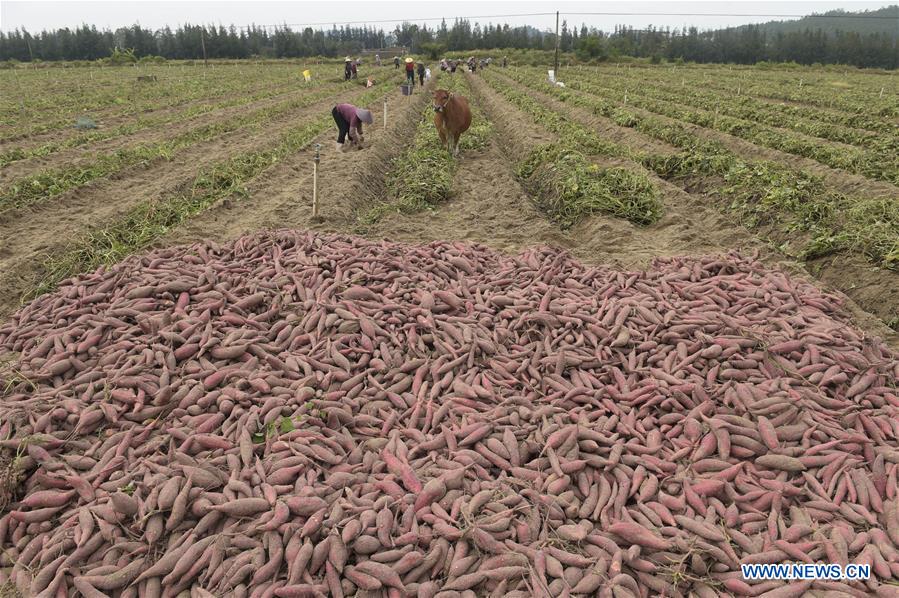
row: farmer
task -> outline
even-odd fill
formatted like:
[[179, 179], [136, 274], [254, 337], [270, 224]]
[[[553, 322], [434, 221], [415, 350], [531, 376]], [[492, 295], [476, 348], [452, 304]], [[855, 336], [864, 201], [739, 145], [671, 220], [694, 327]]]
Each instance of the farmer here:
[[352, 60], [351, 67], [352, 79], [357, 79], [358, 69], [358, 61], [354, 60], [353, 62]]
[[507, 57], [504, 56], [502, 62], [502, 67], [505, 68], [507, 67], [508, 61]]
[[382, 66], [381, 61], [379, 54], [376, 54], [375, 57], [375, 62], [378, 67]]
[[424, 87], [424, 82], [426, 69], [425, 65], [422, 63], [417, 64], [417, 72], [419, 79], [420, 85]]
[[399, 69], [400, 61], [400, 60], [399, 56], [395, 56], [394, 61], [395, 69]]
[[332, 110], [332, 115], [338, 128], [339, 133], [336, 144], [336, 148], [338, 152], [343, 152], [347, 149], [344, 143], [348, 136], [351, 143], [356, 145], [357, 149], [363, 149], [362, 123], [372, 124], [373, 118], [371, 111], [362, 108], [358, 108], [351, 104], [347, 103], [342, 103], [336, 105]]
[[349, 81], [351, 79], [353, 70], [353, 65], [350, 57], [348, 55], [345, 59], [345, 81]]
[[414, 60], [410, 57], [405, 58], [405, 65], [406, 77], [409, 84], [414, 87], [415, 79], [415, 65]]
[[450, 71], [451, 73], [455, 73], [458, 65], [458, 60], [454, 59], [450, 61]]

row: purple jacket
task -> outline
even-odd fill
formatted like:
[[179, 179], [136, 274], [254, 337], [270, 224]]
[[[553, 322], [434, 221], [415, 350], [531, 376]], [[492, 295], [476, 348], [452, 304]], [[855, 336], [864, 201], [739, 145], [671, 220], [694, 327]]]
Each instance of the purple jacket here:
[[354, 105], [346, 103], [341, 103], [336, 106], [338, 112], [350, 125], [349, 135], [351, 139], [355, 140], [356, 136], [353, 131], [355, 128], [360, 136], [362, 133], [362, 124], [363, 124], [356, 114], [356, 108]]

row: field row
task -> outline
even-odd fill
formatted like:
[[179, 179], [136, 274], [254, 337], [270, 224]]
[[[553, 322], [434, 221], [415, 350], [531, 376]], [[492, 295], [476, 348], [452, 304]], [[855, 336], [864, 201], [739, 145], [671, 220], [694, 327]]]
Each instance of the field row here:
[[[27, 79], [17, 69], [0, 70], [0, 86], [7, 91], [0, 100], [0, 143], [75, 125], [75, 118], [84, 115], [100, 120], [138, 114], [163, 107], [169, 108], [191, 102], [208, 100], [231, 94], [254, 93], [290, 85], [301, 88], [305, 85], [300, 65], [284, 64], [261, 68], [242, 67], [237, 65], [206, 69], [202, 66], [122, 68], [57, 70], [48, 69]], [[336, 64], [313, 66], [313, 81], [336, 79], [338, 68]], [[34, 87], [44, 77], [52, 81], [57, 77], [65, 77], [60, 83], [41, 90]], [[155, 81], [138, 81], [138, 76], [157, 76]]]
[[[678, 92], [668, 92], [654, 88], [646, 83], [636, 86], [632, 83], [608, 79], [592, 79], [584, 77], [572, 80], [565, 84], [572, 89], [586, 91], [609, 101], [645, 109], [651, 112], [719, 131], [741, 138], [758, 145], [809, 158], [828, 166], [876, 180], [882, 180], [895, 184], [899, 183], [899, 135], [875, 136], [871, 148], [858, 148], [809, 136], [807, 131], [802, 134], [783, 129], [784, 117], [776, 113], [775, 107], [757, 112], [741, 109], [736, 101], [719, 97], [701, 102], [691, 101]], [[808, 128], [823, 136], [822, 127], [814, 123]], [[539, 77], [540, 71], [532, 70], [529, 73], [533, 79]], [[853, 135], [854, 141], [871, 136]]]
[[[659, 77], [648, 80], [637, 79], [632, 76], [608, 77], [596, 74], [584, 78], [579, 72], [577, 77], [567, 85], [572, 86], [582, 81], [591, 82], [618, 91], [628, 91], [630, 97], [636, 99], [648, 97], [711, 111], [736, 118], [780, 128], [793, 130], [810, 136], [875, 150], [899, 150], [898, 126], [886, 120], [870, 120], [861, 122], [848, 115], [839, 116], [819, 109], [785, 104], [776, 104], [746, 95], [737, 96], [731, 93], [723, 93], [695, 80], [688, 82], [686, 78], [667, 81]], [[881, 132], [870, 131], [859, 124], [864, 124]]]
[[618, 75], [649, 83], [660, 81], [692, 83], [694, 87], [709, 88], [735, 96], [747, 95], [765, 99], [855, 115], [860, 119], [894, 119], [899, 116], [899, 105], [896, 100], [899, 90], [899, 81], [891, 74], [850, 69], [843, 71], [818, 71], [803, 69], [799, 71], [730, 67], [716, 65], [711, 67], [659, 67], [620, 69], [608, 66], [600, 67], [599, 71], [608, 76]]
[[[838, 251], [858, 252], [866, 255], [876, 263], [889, 268], [899, 266], [899, 208], [894, 197], [847, 196], [830, 189], [821, 178], [786, 166], [742, 156], [712, 141], [703, 140], [679, 123], [635, 112], [618, 102], [611, 102], [600, 96], [555, 87], [541, 81], [538, 73], [516, 72], [512, 76], [532, 89], [540, 90], [613, 121], [617, 125], [634, 129], [647, 136], [670, 145], [675, 151], [663, 154], [610, 144], [605, 138], [596, 140], [596, 153], [630, 157], [665, 178], [704, 177], [721, 177], [722, 184], [711, 183], [727, 201], [726, 206], [739, 214], [742, 220], [751, 226], [776, 225], [791, 233], [800, 232], [808, 236], [806, 243], [797, 242], [794, 250], [807, 259]], [[540, 113], [548, 110], [521, 90], [517, 93], [534, 106], [532, 114], [542, 119], [548, 118]], [[491, 81], [501, 89], [510, 89], [504, 78], [491, 73]], [[588, 134], [574, 131], [571, 136]]]
[[191, 127], [171, 137], [167, 137], [151, 143], [131, 145], [106, 154], [93, 155], [81, 162], [38, 172], [12, 181], [0, 190], [0, 214], [7, 210], [17, 209], [47, 200], [70, 189], [85, 185], [94, 180], [114, 175], [129, 167], [144, 165], [154, 160], [177, 160], [182, 151], [198, 143], [214, 139], [226, 134], [251, 128], [262, 130], [273, 121], [298, 109], [334, 95], [344, 85], [331, 83], [299, 94], [287, 94], [287, 99], [259, 109], [237, 113], [228, 118], [214, 120], [210, 123]]

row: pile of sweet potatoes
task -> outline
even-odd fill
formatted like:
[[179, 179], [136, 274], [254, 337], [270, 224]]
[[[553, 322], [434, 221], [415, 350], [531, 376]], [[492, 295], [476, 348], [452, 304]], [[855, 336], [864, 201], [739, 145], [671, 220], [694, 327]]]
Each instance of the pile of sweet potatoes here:
[[[0, 332], [0, 591], [28, 596], [393, 596], [803, 596], [895, 596], [899, 573], [899, 361], [886, 347], [848, 325], [836, 298], [741, 256], [660, 260], [646, 273], [583, 266], [559, 250], [537, 249], [509, 258], [479, 246], [450, 243], [410, 246], [331, 235], [281, 231], [245, 237], [225, 246], [205, 244], [156, 251], [71, 281], [19, 310]], [[746, 582], [739, 565], [795, 561], [871, 564], [869, 581]]]

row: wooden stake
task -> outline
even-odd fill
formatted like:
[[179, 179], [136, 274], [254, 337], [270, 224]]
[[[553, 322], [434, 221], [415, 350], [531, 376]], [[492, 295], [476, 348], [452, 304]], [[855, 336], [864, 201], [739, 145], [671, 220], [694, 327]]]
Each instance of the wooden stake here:
[[879, 97], [882, 98], [883, 96], [884, 91], [884, 87], [882, 87], [880, 91]]
[[321, 144], [315, 144], [315, 152], [313, 162], [313, 188], [312, 211], [312, 218], [318, 218], [318, 201], [317, 197], [318, 185], [318, 165], [320, 161], [320, 154]]
[[559, 54], [560, 48], [559, 25], [559, 13], [557, 10], [556, 15], [556, 28], [555, 49], [554, 66], [554, 70], [556, 77], [558, 77], [559, 69]]
[[383, 104], [383, 110], [384, 114], [383, 119], [383, 125], [385, 132], [387, 128], [387, 101], [385, 100]]
[[[201, 45], [203, 54], [204, 64], [205, 67], [209, 67], [208, 62], [205, 44], [205, 25], [201, 29]], [[204, 77], [205, 79], [205, 74]]]

